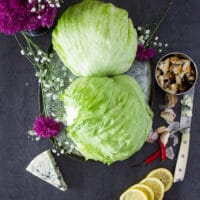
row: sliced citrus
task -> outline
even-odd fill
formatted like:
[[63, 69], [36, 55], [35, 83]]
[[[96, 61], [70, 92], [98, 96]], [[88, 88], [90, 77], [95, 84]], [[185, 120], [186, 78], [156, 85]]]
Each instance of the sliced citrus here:
[[120, 200], [148, 200], [147, 195], [146, 197], [145, 193], [140, 190], [136, 189], [130, 189], [126, 190], [120, 197]]
[[173, 182], [173, 176], [172, 174], [168, 169], [164, 168], [160, 168], [156, 169], [150, 172], [147, 176], [148, 177], [153, 177], [158, 179], [164, 184], [165, 192], [169, 190], [172, 186]]
[[154, 200], [162, 200], [164, 196], [164, 186], [162, 182], [158, 179], [156, 178], [148, 177], [144, 179], [139, 183], [143, 183], [142, 184], [146, 185], [151, 188], [154, 193]]
[[145, 193], [146, 197], [147, 195], [148, 200], [154, 200], [154, 194], [151, 188], [146, 185], [142, 184], [136, 184], [132, 186], [128, 189], [136, 189], [140, 190]]

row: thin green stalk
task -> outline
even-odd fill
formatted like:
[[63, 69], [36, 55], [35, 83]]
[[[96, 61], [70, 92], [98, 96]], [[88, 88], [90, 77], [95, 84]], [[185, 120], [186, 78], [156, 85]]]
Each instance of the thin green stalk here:
[[26, 51], [20, 42], [16, 35], [14, 35], [14, 37], [18, 44], [22, 51], [23, 50], [25, 53], [24, 55], [28, 61], [32, 64], [36, 72], [37, 70], [38, 72], [38, 68], [36, 67], [38, 67], [31, 58], [32, 57], [30, 57], [26, 54]]
[[[46, 57], [48, 57], [48, 54], [42, 50], [33, 42], [32, 41], [32, 40], [23, 33], [22, 34], [24, 37], [28, 45], [32, 52], [33, 54], [34, 52], [34, 50], [32, 48], [33, 46], [36, 51], [40, 51], [44, 54], [45, 54]], [[52, 71], [51, 67], [49, 67], [47, 63], [45, 65], [48, 70], [52, 73], [52, 75], [56, 76], [56, 74]], [[39, 68], [42, 68], [40, 67], [42, 66], [38, 65]], [[36, 55], [33, 56], [36, 57]]]
[[40, 113], [45, 116], [47, 115], [47, 111], [45, 102], [45, 98], [44, 94], [43, 85], [44, 84], [40, 83], [40, 87], [42, 98], [42, 108], [43, 106], [42, 111], [44, 113]]
[[171, 0], [168, 5], [163, 14], [158, 22], [159, 23], [156, 23], [155, 29], [153, 31], [150, 35], [146, 42], [145, 42], [144, 46], [145, 48], [149, 46], [149, 42], [150, 43], [152, 39], [155, 35], [158, 29], [166, 16], [169, 10], [173, 4], [173, 3]]

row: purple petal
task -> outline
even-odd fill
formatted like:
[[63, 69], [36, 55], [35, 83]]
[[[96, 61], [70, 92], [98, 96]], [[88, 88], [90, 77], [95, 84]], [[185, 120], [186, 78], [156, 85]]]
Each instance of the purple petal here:
[[34, 123], [33, 128], [37, 135], [41, 137], [48, 138], [55, 136], [60, 132], [61, 127], [61, 123], [57, 122], [52, 118], [50, 117], [46, 117], [40, 116], [36, 118]]
[[[37, 0], [33, 0], [32, 3], [28, 3], [28, 1], [20, 0], [0, 0], [0, 32], [3, 32], [7, 34], [14, 34], [17, 32], [25, 30], [34, 30], [42, 26], [43, 27], [50, 27], [53, 25], [57, 12], [57, 7], [51, 8], [49, 5], [45, 0], [43, 3], [45, 5], [45, 9], [38, 10], [35, 12], [31, 12], [32, 7], [37, 7]], [[41, 19], [38, 18], [39, 14], [41, 17]]]
[[144, 48], [144, 45], [139, 44], [138, 47], [136, 55], [136, 59], [142, 61], [147, 61], [154, 57], [156, 54], [156, 50], [152, 48]]

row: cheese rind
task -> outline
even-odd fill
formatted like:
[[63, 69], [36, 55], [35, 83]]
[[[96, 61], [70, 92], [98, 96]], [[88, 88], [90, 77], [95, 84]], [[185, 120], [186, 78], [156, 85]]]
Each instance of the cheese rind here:
[[35, 176], [48, 183], [61, 190], [61, 191], [65, 191], [67, 190], [67, 186], [61, 173], [52, 154], [50, 150], [47, 150], [43, 152], [35, 157], [29, 164], [26, 169], [26, 171], [27, 171]]

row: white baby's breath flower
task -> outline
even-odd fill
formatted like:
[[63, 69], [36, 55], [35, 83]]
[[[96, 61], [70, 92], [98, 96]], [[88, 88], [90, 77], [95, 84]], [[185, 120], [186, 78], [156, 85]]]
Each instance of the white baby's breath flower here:
[[46, 93], [46, 97], [48, 98], [52, 96], [52, 93]]
[[34, 54], [30, 51], [29, 50], [27, 54], [30, 56], [32, 56]]
[[56, 116], [55, 113], [51, 113], [51, 116], [54, 117]]
[[45, 9], [45, 5], [43, 5], [45, 4], [41, 5], [41, 9], [44, 10]]
[[73, 78], [71, 77], [69, 77], [69, 82], [73, 82]]
[[42, 137], [37, 137], [36, 136], [35, 141], [39, 141], [41, 138]]
[[42, 85], [46, 88], [50, 88], [50, 85], [48, 84], [44, 84]]
[[51, 59], [49, 58], [47, 58], [47, 62], [51, 63], [49, 62], [51, 62]]
[[165, 46], [166, 47], [169, 45], [166, 43]]
[[153, 45], [156, 46], [157, 46], [157, 42], [153, 42]]
[[25, 51], [23, 50], [20, 51], [21, 55], [25, 55]]
[[159, 49], [159, 53], [163, 52], [162, 51], [162, 49]]
[[141, 35], [138, 39], [141, 44], [144, 44], [145, 43], [144, 36], [145, 35]]
[[53, 154], [54, 153], [57, 153], [57, 150], [56, 149], [52, 149]]
[[62, 80], [60, 78], [56, 78], [56, 80], [54, 81], [60, 82]]
[[148, 28], [146, 31], [145, 29], [145, 34], [149, 34], [150, 32], [150, 30]]
[[159, 38], [157, 35], [154, 39], [157, 41]]
[[37, 53], [38, 55], [42, 55], [42, 51], [40, 50], [38, 50]]
[[54, 94], [52, 97], [53, 100], [57, 100], [58, 96]]
[[33, 59], [37, 62], [39, 62], [39, 58], [36, 57]]
[[159, 42], [158, 45], [159, 46], [161, 47], [162, 46], [162, 42]]
[[146, 36], [145, 34], [144, 40], [146, 41], [149, 37], [148, 33]]
[[36, 12], [36, 7], [33, 7], [31, 10], [31, 12]]
[[36, 72], [35, 75], [37, 77], [41, 76], [40, 75], [40, 72]]
[[56, 7], [59, 8], [61, 7], [60, 3], [56, 3]]
[[64, 83], [62, 81], [60, 84], [60, 87], [63, 87], [64, 85]]
[[66, 153], [65, 152], [64, 149], [61, 149], [60, 152], [62, 154]]
[[41, 59], [43, 59], [45, 61], [49, 58], [45, 56]]
[[49, 6], [52, 8], [56, 7], [55, 6], [52, 2]]
[[50, 58], [53, 58], [54, 56], [53, 52], [52, 54], [51, 52], [49, 55]]
[[139, 26], [138, 28], [137, 26], [137, 30], [140, 31], [142, 30], [142, 27]]

